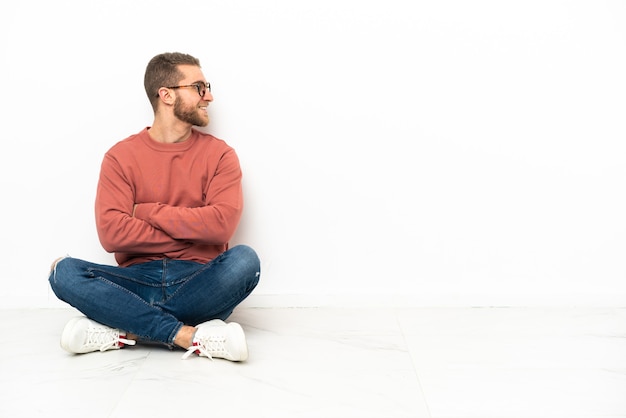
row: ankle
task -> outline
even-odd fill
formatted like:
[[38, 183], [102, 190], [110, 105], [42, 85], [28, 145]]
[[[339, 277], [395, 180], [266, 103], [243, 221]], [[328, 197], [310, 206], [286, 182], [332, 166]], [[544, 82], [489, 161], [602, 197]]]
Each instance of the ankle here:
[[173, 343], [178, 346], [185, 349], [189, 348], [193, 343], [193, 338], [197, 329], [197, 328], [187, 325], [183, 325], [174, 338]]

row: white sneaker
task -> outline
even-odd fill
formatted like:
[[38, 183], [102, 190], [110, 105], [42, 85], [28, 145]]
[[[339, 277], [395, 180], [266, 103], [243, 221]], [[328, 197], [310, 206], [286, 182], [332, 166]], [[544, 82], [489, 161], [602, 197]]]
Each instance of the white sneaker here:
[[234, 322], [226, 323], [218, 318], [198, 325], [193, 340], [193, 344], [181, 358], [185, 359], [195, 352], [195, 353], [211, 359], [216, 358], [223, 358], [232, 361], [245, 361], [248, 357], [248, 349], [244, 333], [242, 327], [238, 324]]
[[84, 316], [71, 319], [66, 325], [62, 333], [61, 340], [61, 347], [71, 353], [79, 354], [97, 351], [104, 351], [112, 349], [119, 349], [126, 345], [135, 345], [136, 341], [125, 339], [126, 335], [125, 332], [101, 324]]

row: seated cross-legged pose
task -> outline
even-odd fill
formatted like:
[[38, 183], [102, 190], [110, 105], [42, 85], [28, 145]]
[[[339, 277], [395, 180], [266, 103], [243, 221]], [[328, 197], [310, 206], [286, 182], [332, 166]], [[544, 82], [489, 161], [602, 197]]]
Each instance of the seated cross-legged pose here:
[[142, 342], [158, 343], [186, 350], [183, 359], [194, 353], [204, 357], [243, 361], [248, 358], [248, 347], [242, 327], [234, 322], [225, 322], [233, 311], [255, 288], [260, 278], [260, 261], [254, 250], [246, 245], [228, 246], [239, 223], [243, 208], [240, 164], [235, 151], [222, 140], [192, 128], [209, 123], [207, 108], [213, 100], [210, 84], [204, 76], [198, 58], [182, 53], [163, 53], [152, 58], [145, 71], [144, 86], [154, 112], [153, 125], [113, 145], [103, 158], [97, 189], [95, 208], [97, 233], [104, 249], [115, 254], [117, 266], [98, 264], [69, 257], [58, 259], [52, 265], [49, 281], [56, 296], [84, 314], [66, 323], [61, 336], [61, 346], [72, 354], [116, 349]]

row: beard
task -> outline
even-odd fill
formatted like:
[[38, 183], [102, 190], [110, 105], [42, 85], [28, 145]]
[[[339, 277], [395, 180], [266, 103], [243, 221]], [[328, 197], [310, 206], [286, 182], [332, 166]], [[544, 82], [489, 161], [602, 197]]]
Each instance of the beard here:
[[184, 122], [190, 123], [195, 126], [200, 126], [202, 127], [207, 126], [209, 121], [207, 117], [201, 114], [198, 108], [190, 106], [185, 107], [181, 99], [177, 97], [174, 104], [174, 115], [179, 119]]

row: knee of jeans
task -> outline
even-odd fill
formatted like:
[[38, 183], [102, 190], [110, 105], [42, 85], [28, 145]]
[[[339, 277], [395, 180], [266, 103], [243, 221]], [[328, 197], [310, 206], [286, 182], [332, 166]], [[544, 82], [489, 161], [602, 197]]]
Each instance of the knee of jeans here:
[[61, 256], [63, 257], [59, 257], [52, 262], [50, 269], [50, 275], [56, 275], [56, 271], [58, 263], [62, 261], [64, 259], [68, 257], [66, 256]]
[[63, 262], [65, 260], [72, 259], [68, 256], [64, 256], [58, 258], [54, 260], [51, 266], [49, 274], [49, 280], [52, 284], [57, 282], [57, 276], [59, 264]]
[[248, 268], [255, 271], [257, 278], [260, 274], [260, 260], [255, 250], [250, 247], [246, 245], [238, 245], [232, 249], [236, 257], [248, 266]]
[[236, 246], [231, 249], [232, 252], [236, 253], [237, 257], [241, 259], [249, 260], [253, 262], [258, 262], [258, 256], [255, 250], [249, 246], [241, 244]]

